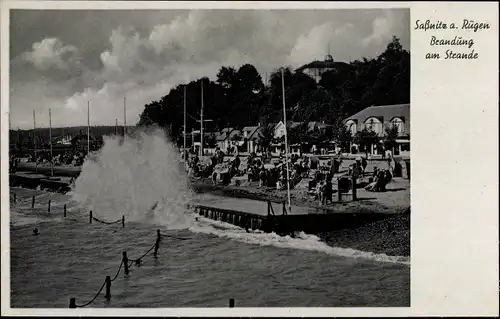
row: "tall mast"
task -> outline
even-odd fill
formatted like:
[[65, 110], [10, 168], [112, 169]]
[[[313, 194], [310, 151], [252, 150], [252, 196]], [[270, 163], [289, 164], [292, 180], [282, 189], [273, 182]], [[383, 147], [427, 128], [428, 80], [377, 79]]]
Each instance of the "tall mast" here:
[[36, 123], [35, 114], [35, 110], [33, 110], [33, 122], [34, 126], [33, 133], [33, 146], [34, 150], [35, 166], [35, 170], [37, 173], [37, 153], [36, 136], [36, 132], [35, 134], [36, 128]]
[[289, 154], [287, 136], [287, 128], [286, 111], [285, 94], [284, 75], [284, 71], [282, 67], [281, 71], [282, 85], [282, 92], [283, 112], [283, 116], [285, 131], [284, 129], [285, 135], [284, 133], [285, 141], [285, 157], [286, 161], [287, 181], [287, 187], [288, 203], [288, 208], [290, 213], [291, 209], [290, 190], [290, 184], [289, 163]]
[[88, 113], [87, 130], [87, 153], [89, 156], [90, 152], [90, 108], [89, 104], [90, 102], [88, 100]]
[[184, 113], [184, 120], [183, 139], [183, 153], [185, 170], [187, 167], [187, 158], [186, 153], [187, 155], [186, 147], [187, 143], [186, 139], [186, 135], [187, 117], [187, 113], [186, 107], [187, 109], [186, 102], [186, 85], [184, 85], [183, 99]]
[[126, 124], [127, 126], [126, 119], [126, 97], [124, 97], [124, 138], [125, 138], [127, 131], [127, 129]]
[[203, 156], [203, 145], [204, 135], [203, 131], [204, 113], [204, 107], [203, 88], [203, 78], [201, 81], [201, 111], [200, 126], [201, 124], [200, 131], [200, 156]]
[[52, 134], [51, 117], [51, 109], [49, 109], [49, 134], [50, 152], [50, 162], [51, 176], [53, 176], [53, 157], [52, 140]]

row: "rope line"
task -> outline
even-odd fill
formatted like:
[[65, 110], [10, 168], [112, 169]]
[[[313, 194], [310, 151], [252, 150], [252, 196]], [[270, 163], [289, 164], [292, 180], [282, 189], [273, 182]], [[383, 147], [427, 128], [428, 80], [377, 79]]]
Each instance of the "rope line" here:
[[106, 279], [103, 284], [97, 293], [92, 300], [86, 303], [87, 304], [80, 305], [76, 305], [76, 307], [81, 308], [85, 307], [91, 304], [97, 297], [102, 291], [105, 286], [106, 282]]
[[112, 283], [117, 278], [120, 272], [123, 265], [123, 259], [122, 262], [121, 262], [117, 272], [115, 276], [111, 281]]
[[101, 220], [95, 217], [92, 217], [93, 220], [101, 223], [111, 225], [109, 224], [114, 224], [118, 223], [122, 221], [122, 219], [121, 219], [111, 222]]
[[156, 242], [150, 249], [139, 258], [135, 259], [130, 259], [131, 263], [130, 262], [129, 267], [135, 262], [139, 261], [143, 258], [150, 252], [155, 248], [156, 244]]

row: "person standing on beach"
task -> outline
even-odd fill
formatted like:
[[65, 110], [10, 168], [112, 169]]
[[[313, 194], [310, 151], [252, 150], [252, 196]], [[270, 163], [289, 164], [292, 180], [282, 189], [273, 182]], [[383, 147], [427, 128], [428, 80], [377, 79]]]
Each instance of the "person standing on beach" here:
[[259, 173], [259, 187], [262, 187], [263, 186], [265, 181], [265, 177], [266, 173], [265, 174], [265, 170], [262, 166], [262, 168]]
[[215, 170], [212, 175], [212, 177], [213, 185], [216, 186], [217, 184], [217, 173]]
[[361, 161], [362, 173], [363, 177], [365, 172], [368, 162], [367, 164], [367, 159], [363, 157]]

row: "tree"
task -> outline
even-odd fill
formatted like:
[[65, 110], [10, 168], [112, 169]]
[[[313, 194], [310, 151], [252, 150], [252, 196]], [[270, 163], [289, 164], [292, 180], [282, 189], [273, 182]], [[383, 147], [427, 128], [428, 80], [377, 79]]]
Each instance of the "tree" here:
[[393, 125], [385, 128], [384, 144], [385, 148], [391, 150], [392, 153], [394, 153], [394, 149], [397, 145], [396, 140], [397, 139], [399, 135], [399, 131], [397, 126]]
[[272, 143], [274, 139], [275, 127], [273, 124], [267, 123], [266, 125], [265, 123], [258, 133], [260, 142], [259, 143], [265, 152], [267, 152]]
[[224, 88], [227, 89], [231, 89], [237, 86], [238, 78], [236, 71], [233, 67], [227, 67], [223, 66], [219, 71], [217, 74], [217, 78], [216, 82]]
[[363, 148], [366, 155], [367, 156], [368, 155], [368, 151], [371, 147], [373, 145], [377, 145], [379, 142], [379, 138], [376, 132], [363, 128], [363, 130], [357, 132], [354, 138], [354, 142], [359, 145]]
[[353, 137], [351, 133], [342, 120], [337, 120], [333, 127], [333, 134], [334, 138], [336, 141], [340, 146], [343, 152], [349, 152], [349, 148], [352, 141], [353, 141]]
[[[170, 127], [172, 140], [182, 144], [184, 108], [184, 88], [186, 88], [187, 126], [188, 131], [199, 126], [201, 98], [201, 84], [203, 84], [204, 115], [206, 119], [212, 119], [214, 123], [207, 123], [207, 127], [213, 125], [212, 129], [221, 129], [227, 127], [235, 127], [240, 129], [244, 126], [253, 125], [265, 117], [267, 123], [277, 122], [283, 119], [283, 98], [282, 85], [284, 81], [287, 118], [297, 122], [319, 121], [338, 126], [336, 135], [330, 136], [339, 140], [344, 147], [348, 144], [349, 138], [346, 131], [337, 122], [370, 106], [409, 103], [410, 89], [410, 53], [402, 48], [398, 38], [394, 37], [381, 54], [374, 58], [363, 58], [347, 64], [337, 63], [335, 69], [323, 73], [318, 85], [310, 76], [300, 72], [296, 72], [289, 67], [279, 68], [269, 76], [269, 86], [265, 87], [257, 70], [252, 64], [246, 64], [236, 69], [230, 66], [221, 66], [214, 82], [206, 78], [198, 79], [186, 84], [175, 86], [160, 99], [146, 104], [140, 116], [138, 126], [148, 126], [157, 125], [163, 128]], [[308, 137], [315, 140], [327, 138], [316, 132]], [[281, 69], [285, 75], [282, 82]]]
[[288, 133], [288, 141], [289, 145], [298, 144], [300, 145], [300, 148], [301, 152], [304, 151], [305, 146], [310, 142], [308, 122], [303, 122], [293, 128], [287, 129], [288, 130], [287, 135]]

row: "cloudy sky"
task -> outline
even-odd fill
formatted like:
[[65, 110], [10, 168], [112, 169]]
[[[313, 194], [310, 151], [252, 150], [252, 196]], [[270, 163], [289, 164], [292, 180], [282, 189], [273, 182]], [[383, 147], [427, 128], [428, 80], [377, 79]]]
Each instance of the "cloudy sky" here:
[[127, 124], [136, 124], [145, 104], [166, 95], [171, 87], [204, 76], [214, 78], [221, 65], [237, 67], [247, 62], [255, 65], [264, 78], [265, 74], [285, 65], [296, 67], [316, 59], [322, 60], [329, 50], [335, 60], [346, 61], [375, 56], [381, 53], [394, 35], [399, 37], [403, 46], [409, 50], [409, 10], [364, 10], [259, 11], [210, 10], [118, 11], [58, 11], [12, 10], [10, 25], [10, 123], [13, 129], [32, 128], [32, 111], [36, 111], [38, 126], [48, 126], [48, 108], [52, 109], [52, 127], [87, 125], [87, 101], [90, 101], [91, 125], [114, 125], [116, 117], [122, 124], [123, 116], [123, 97], [127, 96]]

